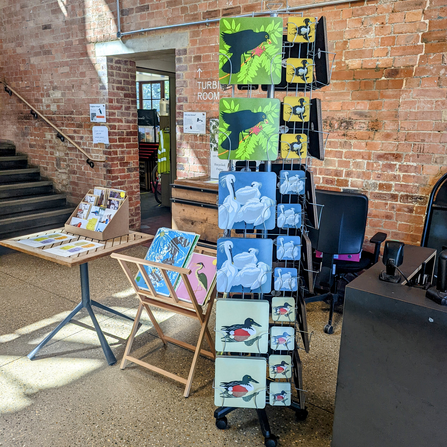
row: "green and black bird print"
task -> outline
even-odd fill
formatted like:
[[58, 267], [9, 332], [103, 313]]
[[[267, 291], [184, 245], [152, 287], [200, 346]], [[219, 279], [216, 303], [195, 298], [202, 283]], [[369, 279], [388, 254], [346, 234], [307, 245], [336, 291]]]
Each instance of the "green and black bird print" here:
[[221, 19], [220, 24], [220, 63], [219, 79], [222, 84], [244, 84], [257, 83], [266, 84], [279, 83], [281, 79], [282, 18], [235, 18], [233, 19]]

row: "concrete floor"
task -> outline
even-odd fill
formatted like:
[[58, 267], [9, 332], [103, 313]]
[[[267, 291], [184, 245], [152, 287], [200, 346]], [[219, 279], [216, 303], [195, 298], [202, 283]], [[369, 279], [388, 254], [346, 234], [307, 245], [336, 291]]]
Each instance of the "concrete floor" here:
[[[64, 327], [32, 362], [26, 356], [69, 312], [80, 300], [79, 269], [65, 267], [27, 255], [0, 248], [0, 447], [118, 446], [263, 446], [264, 442], [254, 410], [240, 409], [228, 415], [229, 428], [220, 431], [215, 427], [213, 395], [214, 363], [200, 357], [190, 397], [183, 398], [183, 385], [133, 364], [121, 371], [119, 365], [131, 327], [131, 322], [99, 310], [94, 312], [118, 361], [116, 365], [108, 366], [86, 310], [79, 313], [74, 322]], [[303, 364], [303, 376], [309, 414], [306, 421], [297, 423], [293, 410], [267, 406], [272, 432], [280, 437], [280, 446], [328, 447], [331, 439], [337, 367], [341, 328], [341, 316], [337, 314], [334, 335], [325, 335], [322, 330], [328, 315], [325, 304], [315, 303], [308, 306], [309, 329], [313, 331], [310, 353], [300, 351]], [[107, 257], [89, 263], [91, 297], [130, 316], [135, 315], [138, 303], [117, 261]], [[189, 352], [171, 345], [164, 349], [147, 316], [143, 314], [144, 325], [140, 328], [134, 346], [134, 354], [186, 378], [192, 356]], [[193, 342], [198, 334], [198, 325], [188, 318], [159, 311], [158, 315], [164, 331], [169, 335]], [[143, 258], [148, 248], [143, 246], [129, 249], [126, 254]], [[147, 232], [155, 233], [156, 227]]]

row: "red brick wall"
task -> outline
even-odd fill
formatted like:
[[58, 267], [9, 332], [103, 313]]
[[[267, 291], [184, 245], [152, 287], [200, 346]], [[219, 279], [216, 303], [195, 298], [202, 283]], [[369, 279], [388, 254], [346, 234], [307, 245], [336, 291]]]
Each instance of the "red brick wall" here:
[[[17, 2], [9, 1], [0, 10], [0, 28], [2, 32], [2, 44], [0, 77], [5, 80], [25, 99], [65, 133], [86, 152], [94, 158], [106, 157], [107, 163], [96, 162], [93, 170], [85, 162], [86, 158], [73, 146], [56, 138], [56, 132], [41, 120], [33, 120], [28, 108], [15, 97], [0, 92], [0, 117], [2, 124], [0, 138], [13, 140], [19, 152], [28, 154], [30, 164], [40, 166], [42, 176], [53, 180], [56, 189], [67, 193], [68, 200], [73, 203], [79, 202], [87, 190], [95, 186], [104, 186], [127, 190], [130, 198], [130, 228], [139, 228], [140, 222], [137, 126], [135, 91], [135, 64], [129, 61], [98, 59], [94, 56], [94, 42], [101, 40], [102, 36], [95, 38], [92, 31], [92, 15], [97, 19], [94, 23], [110, 31], [111, 12], [104, 8], [85, 7], [83, 1], [58, 2], [45, 0], [24, 3], [19, 9]], [[89, 103], [106, 103], [110, 145], [93, 144], [89, 108]], [[66, 3], [68, 7], [64, 9], [59, 5]]]
[[[312, 161], [317, 181], [324, 189], [355, 188], [367, 194], [370, 200], [368, 236], [379, 230], [386, 231], [391, 238], [417, 244], [420, 239], [427, 200], [431, 188], [446, 170], [446, 44], [447, 10], [444, 0], [363, 0], [342, 5], [310, 9], [307, 14], [313, 16], [326, 15], [331, 51], [336, 53], [332, 84], [318, 93], [323, 101], [325, 129], [330, 131], [324, 162]], [[2, 63], [4, 75], [51, 115], [50, 97], [56, 99], [55, 119], [72, 131], [85, 148], [92, 150], [90, 125], [85, 108], [89, 102], [107, 102], [116, 122], [109, 122], [112, 138], [121, 138], [108, 149], [97, 151], [113, 157], [106, 166], [98, 165], [91, 174], [77, 152], [55, 140], [52, 132], [31, 120], [26, 110], [14, 104], [7, 98], [6, 136], [19, 142], [47, 174], [57, 178], [60, 185], [74, 196], [77, 189], [82, 189], [90, 174], [96, 182], [105, 184], [123, 181], [138, 194], [136, 164], [133, 119], [126, 108], [134, 101], [132, 88], [121, 90], [128, 79], [114, 72], [115, 83], [107, 72], [111, 65], [118, 67], [116, 61], [104, 67], [94, 56], [93, 43], [116, 39], [116, 2], [68, 2], [68, 18], [64, 18], [56, 1], [45, 1], [39, 9], [43, 11], [37, 19], [37, 7], [16, 9], [14, 1], [8, 0], [8, 6], [0, 10], [0, 25], [4, 25]], [[198, 82], [218, 80], [218, 24], [212, 23], [152, 32], [141, 35], [124, 36], [122, 40], [160, 36], [179, 31], [189, 33], [189, 47], [176, 49], [177, 127], [177, 151], [178, 175], [184, 177], [206, 174], [208, 170], [209, 136], [183, 135], [182, 125], [183, 111], [207, 111], [207, 118], [218, 118], [218, 101], [212, 98], [214, 93], [225, 96], [229, 93], [206, 88]], [[167, 0], [161, 1], [121, 0], [121, 28], [123, 32], [260, 11], [261, 2], [246, 0]], [[303, 0], [288, 0], [291, 7], [310, 3]], [[52, 150], [48, 153], [43, 150], [40, 135], [44, 136], [45, 146]], [[0, 103], [1, 118], [6, 117], [5, 105]], [[199, 94], [204, 92], [207, 99], [199, 99]], [[123, 107], [112, 111], [111, 105]]]

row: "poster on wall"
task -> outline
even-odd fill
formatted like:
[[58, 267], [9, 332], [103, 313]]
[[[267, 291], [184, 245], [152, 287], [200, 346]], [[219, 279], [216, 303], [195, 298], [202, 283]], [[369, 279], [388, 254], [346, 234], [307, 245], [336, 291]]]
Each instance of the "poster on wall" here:
[[105, 104], [90, 104], [90, 122], [106, 122], [106, 109]]
[[197, 134], [206, 134], [206, 112], [184, 112], [183, 117], [183, 125], [184, 133]]
[[278, 84], [281, 80], [281, 74], [283, 22], [282, 18], [258, 18], [249, 17], [245, 18], [224, 18], [220, 20], [219, 69], [219, 80], [221, 84]]
[[210, 179], [218, 180], [220, 172], [228, 171], [228, 161], [219, 159], [218, 152], [219, 123], [219, 119], [210, 119]]

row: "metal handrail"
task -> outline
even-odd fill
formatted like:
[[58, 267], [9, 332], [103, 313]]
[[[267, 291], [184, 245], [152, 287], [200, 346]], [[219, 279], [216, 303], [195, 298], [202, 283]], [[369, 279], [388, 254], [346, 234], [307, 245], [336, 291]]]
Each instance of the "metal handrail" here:
[[106, 162], [105, 158], [99, 159], [91, 159], [88, 153], [87, 153], [77, 144], [69, 137], [64, 133], [56, 126], [52, 123], [34, 107], [31, 105], [18, 93], [3, 80], [0, 80], [4, 85], [4, 90], [11, 96], [13, 92], [17, 97], [31, 109], [30, 111], [31, 115], [35, 118], [39, 117], [42, 119], [57, 132], [57, 137], [63, 142], [66, 140], [72, 144], [76, 148], [87, 158], [86, 163], [92, 168], [94, 168], [94, 162]]

